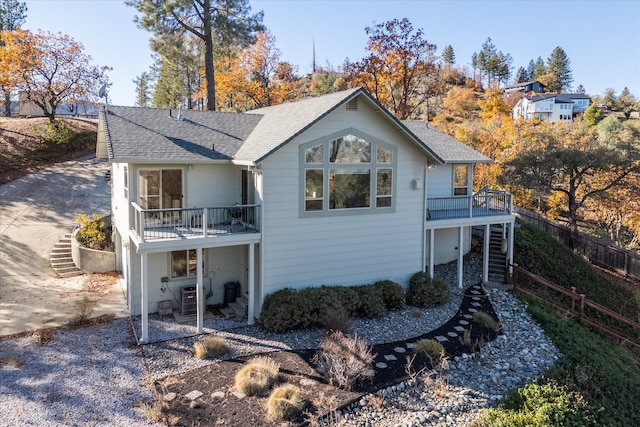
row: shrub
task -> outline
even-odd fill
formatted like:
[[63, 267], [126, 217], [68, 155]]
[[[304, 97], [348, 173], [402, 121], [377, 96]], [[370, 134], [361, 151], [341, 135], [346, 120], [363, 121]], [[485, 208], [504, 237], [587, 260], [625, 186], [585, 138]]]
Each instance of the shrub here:
[[270, 416], [279, 420], [292, 420], [300, 416], [305, 405], [305, 402], [299, 388], [290, 384], [285, 384], [285, 385], [275, 388], [269, 397], [267, 404], [267, 411]]
[[428, 307], [444, 303], [450, 298], [450, 293], [448, 284], [442, 279], [438, 278], [432, 279], [426, 272], [418, 272], [410, 278], [409, 290], [407, 294], [407, 302], [411, 305], [419, 307]]
[[352, 390], [355, 385], [364, 380], [373, 378], [374, 372], [372, 365], [375, 357], [372, 353], [372, 347], [362, 340], [356, 337], [351, 338], [340, 332], [335, 332], [323, 338], [320, 345], [320, 350], [313, 356], [313, 361], [317, 369], [329, 383], [345, 390]]
[[476, 311], [478, 312], [473, 313], [473, 321], [483, 326], [498, 332], [502, 329], [500, 322], [496, 321], [493, 317], [486, 313], [481, 311]]
[[112, 244], [110, 235], [105, 228], [104, 224], [98, 214], [94, 213], [91, 218], [83, 214], [76, 217], [75, 221], [79, 226], [78, 232], [76, 234], [77, 241], [86, 247], [97, 250], [105, 250], [111, 248]]
[[433, 361], [440, 358], [444, 356], [445, 350], [442, 344], [436, 340], [432, 339], [425, 339], [417, 341], [415, 351], [426, 355]]
[[355, 288], [359, 301], [357, 313], [358, 317], [369, 318], [377, 318], [383, 315], [386, 311], [381, 288], [371, 285], [365, 285], [356, 287]]
[[48, 123], [43, 127], [38, 127], [34, 126], [33, 129], [35, 135], [39, 142], [45, 144], [45, 143], [66, 144], [71, 143], [75, 135], [73, 130], [62, 120], [56, 120], [52, 123]]
[[236, 373], [235, 380], [235, 386], [237, 390], [249, 396], [258, 395], [265, 395], [277, 380], [279, 375], [279, 365], [274, 361], [267, 357], [260, 357], [252, 359], [248, 362]]
[[201, 359], [206, 359], [217, 358], [227, 353], [229, 349], [225, 338], [221, 337], [209, 337], [199, 342], [194, 343], [194, 357]]
[[298, 306], [301, 300], [298, 296], [297, 292], [292, 289], [286, 288], [266, 296], [262, 309], [259, 322], [268, 330], [275, 332], [282, 332], [302, 328], [305, 323], [304, 318], [306, 314], [303, 307]]
[[385, 306], [388, 310], [392, 310], [401, 308], [405, 305], [406, 297], [403, 287], [399, 284], [395, 282], [388, 280], [375, 282], [375, 286], [381, 289], [383, 301]]
[[320, 325], [324, 328], [330, 331], [340, 331], [346, 333], [351, 323], [351, 317], [344, 306], [340, 303], [335, 302], [326, 307], [320, 318]]

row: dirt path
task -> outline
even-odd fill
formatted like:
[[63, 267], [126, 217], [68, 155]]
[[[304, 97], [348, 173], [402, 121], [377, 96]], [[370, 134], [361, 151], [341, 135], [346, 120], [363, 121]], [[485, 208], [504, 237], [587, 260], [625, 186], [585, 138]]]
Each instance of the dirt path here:
[[53, 245], [65, 234], [71, 232], [74, 226], [74, 218], [80, 214], [96, 211], [100, 214], [108, 214], [110, 207], [110, 187], [104, 177], [108, 167], [108, 162], [89, 156], [74, 161], [64, 162], [0, 186], [0, 336], [27, 330], [60, 325], [69, 320], [76, 312], [75, 304], [86, 295], [99, 302], [93, 314], [102, 314], [105, 310], [121, 314], [126, 307], [122, 300], [122, 294], [116, 285], [108, 293], [100, 294], [83, 292], [82, 285], [88, 276], [80, 276], [66, 279], [58, 278], [50, 267], [49, 256]]

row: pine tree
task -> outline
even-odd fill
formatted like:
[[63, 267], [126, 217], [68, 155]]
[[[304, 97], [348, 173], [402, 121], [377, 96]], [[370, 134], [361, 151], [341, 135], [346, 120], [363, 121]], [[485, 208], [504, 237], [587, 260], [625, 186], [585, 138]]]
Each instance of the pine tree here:
[[555, 75], [555, 79], [552, 79], [552, 84], [550, 88], [548, 88], [550, 92], [566, 92], [570, 90], [573, 81], [572, 72], [570, 66], [570, 61], [567, 55], [563, 49], [559, 47], [556, 47], [551, 54], [547, 61], [547, 73]]
[[453, 49], [451, 45], [447, 45], [444, 49], [443, 52], [442, 57], [445, 64], [447, 68], [447, 70], [450, 70], [452, 66], [455, 62], [455, 54]]
[[540, 56], [536, 61], [534, 66], [532, 75], [531, 75], [533, 79], [536, 79], [543, 75], [547, 74], [547, 70], [544, 61]]
[[580, 84], [576, 89], [576, 93], [579, 94], [586, 94], [586, 90], [582, 84]]
[[521, 65], [517, 70], [515, 74], [515, 83], [523, 83], [529, 81], [528, 74], [527, 76], [527, 72]]
[[136, 105], [142, 107], [148, 107], [150, 103], [149, 94], [150, 96], [150, 83], [151, 77], [148, 72], [143, 72], [142, 74], [136, 77], [133, 81], [136, 85]]
[[535, 62], [532, 60], [530, 60], [527, 67], [526, 71], [528, 80], [533, 80], [535, 79], [534, 75], [535, 71]]

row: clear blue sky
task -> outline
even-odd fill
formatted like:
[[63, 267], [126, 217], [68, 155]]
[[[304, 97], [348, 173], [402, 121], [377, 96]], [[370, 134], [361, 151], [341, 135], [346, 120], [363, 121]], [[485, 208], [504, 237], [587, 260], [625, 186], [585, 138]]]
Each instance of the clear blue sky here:
[[[480, 50], [483, 42], [490, 36], [497, 49], [512, 55], [514, 70], [541, 56], [545, 61], [556, 46], [562, 47], [570, 58], [575, 87], [582, 84], [590, 95], [600, 95], [608, 88], [615, 88], [617, 95], [626, 86], [640, 99], [640, 0], [612, 0], [486, 1], [470, 0], [464, 1], [398, 0], [394, 1], [336, 0], [251, 0], [253, 11], [264, 11], [264, 24], [274, 35], [283, 60], [298, 66], [299, 75], [311, 71], [313, 40], [319, 65], [340, 66], [346, 58], [356, 61], [363, 57], [367, 38], [364, 28], [373, 24], [406, 17], [418, 28], [422, 28], [428, 41], [437, 45], [439, 55], [447, 44], [452, 44], [458, 66], [469, 65], [472, 53]], [[107, 65], [112, 67], [109, 77], [113, 85], [109, 92], [110, 104], [133, 105], [135, 101], [135, 86], [132, 81], [152, 64], [149, 42], [150, 33], [137, 28], [132, 20], [137, 11], [118, 0], [27, 0], [27, 20], [23, 28], [31, 30], [39, 29], [67, 34], [82, 43], [96, 65]]]

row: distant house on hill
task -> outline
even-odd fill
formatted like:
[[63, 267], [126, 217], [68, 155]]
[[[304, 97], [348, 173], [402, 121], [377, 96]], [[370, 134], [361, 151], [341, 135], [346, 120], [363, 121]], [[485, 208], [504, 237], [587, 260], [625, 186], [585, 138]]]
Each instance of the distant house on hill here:
[[537, 81], [529, 81], [527, 82], [522, 82], [511, 85], [505, 86], [505, 95], [510, 93], [519, 92], [524, 94], [531, 93], [544, 93], [547, 86]]
[[565, 121], [572, 121], [575, 116], [584, 112], [588, 107], [590, 103], [590, 96], [581, 94], [542, 94], [533, 96], [525, 96], [517, 102], [512, 111], [512, 116], [514, 120], [521, 118], [528, 120], [538, 118], [552, 122], [560, 120]]

